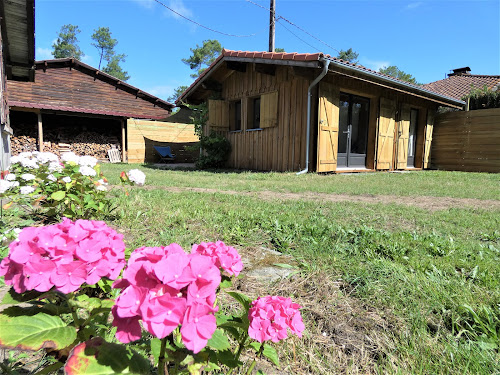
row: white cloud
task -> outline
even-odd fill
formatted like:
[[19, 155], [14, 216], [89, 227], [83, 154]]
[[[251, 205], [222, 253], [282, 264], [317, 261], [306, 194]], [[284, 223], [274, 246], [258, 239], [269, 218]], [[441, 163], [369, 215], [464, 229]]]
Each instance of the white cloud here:
[[92, 56], [88, 55], [85, 55], [81, 57], [81, 61], [89, 65], [92, 65], [93, 60]]
[[51, 53], [52, 49], [51, 48], [47, 48], [37, 47], [36, 50], [36, 60], [43, 60], [52, 59], [54, 58]]
[[188, 18], [192, 18], [193, 16], [193, 12], [189, 9], [186, 6], [182, 0], [170, 0], [167, 6], [179, 14], [178, 14], [177, 14], [167, 9], [165, 9], [165, 15], [168, 17], [172, 17], [176, 19], [182, 19], [182, 17], [178, 15], [180, 14], [186, 17]]
[[363, 65], [373, 70], [377, 71], [381, 68], [390, 66], [390, 62], [389, 61], [385, 61], [373, 60], [365, 58], [361, 58], [360, 61], [361, 65]]
[[174, 93], [174, 91], [175, 87], [170, 85], [160, 85], [156, 86], [153, 86], [145, 89], [144, 91], [150, 94], [161, 98], [167, 100], [165, 99]]
[[135, 3], [138, 4], [143, 7], [149, 9], [151, 9], [154, 5], [154, 0], [131, 0]]
[[409, 10], [418, 8], [419, 7], [424, 4], [422, 3], [424, 2], [415, 2], [408, 4], [406, 8], [407, 9]]

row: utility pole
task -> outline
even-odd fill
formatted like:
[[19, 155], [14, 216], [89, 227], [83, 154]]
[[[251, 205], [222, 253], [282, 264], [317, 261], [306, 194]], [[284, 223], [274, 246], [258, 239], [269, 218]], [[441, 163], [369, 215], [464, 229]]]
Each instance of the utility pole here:
[[275, 0], [270, 0], [270, 19], [269, 40], [269, 52], [274, 52], [275, 50]]

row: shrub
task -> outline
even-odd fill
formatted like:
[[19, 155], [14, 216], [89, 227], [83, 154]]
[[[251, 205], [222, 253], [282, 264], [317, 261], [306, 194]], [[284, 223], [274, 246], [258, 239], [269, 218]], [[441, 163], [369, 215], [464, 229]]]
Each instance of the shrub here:
[[231, 152], [231, 145], [228, 139], [222, 135], [212, 132], [209, 136], [200, 136], [200, 145], [202, 152], [196, 164], [198, 168], [204, 169], [211, 168], [220, 168], [224, 166], [228, 159]]

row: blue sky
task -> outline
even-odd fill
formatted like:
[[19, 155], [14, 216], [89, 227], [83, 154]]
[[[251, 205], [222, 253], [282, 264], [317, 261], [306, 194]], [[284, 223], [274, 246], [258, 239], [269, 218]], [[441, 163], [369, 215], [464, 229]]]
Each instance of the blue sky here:
[[[284, 48], [288, 52], [323, 52], [335, 56], [338, 50], [352, 48], [359, 53], [359, 63], [374, 70], [385, 65], [394, 65], [416, 77], [417, 81], [426, 83], [441, 79], [453, 68], [470, 66], [473, 74], [500, 75], [500, 0], [422, 0], [418, 1], [392, 0], [276, 0], [276, 12], [313, 36], [280, 19], [276, 26], [276, 47]], [[94, 30], [100, 26], [109, 27], [114, 38], [119, 41], [115, 51], [128, 55], [123, 67], [131, 75], [129, 83], [165, 100], [176, 86], [192, 84], [191, 71], [180, 59], [190, 57], [190, 49], [208, 39], [218, 39], [225, 49], [257, 51], [265, 51], [268, 47], [269, 12], [245, 0], [160, 0], [165, 4], [187, 17], [210, 28], [229, 34], [254, 35], [247, 37], [230, 37], [207, 30], [176, 15], [152, 0], [36, 0], [36, 59], [49, 59], [53, 44], [63, 23], [80, 26], [80, 47], [86, 55], [83, 59], [85, 63], [97, 67], [98, 55], [90, 37]], [[269, 0], [251, 0], [264, 7], [269, 8]]]

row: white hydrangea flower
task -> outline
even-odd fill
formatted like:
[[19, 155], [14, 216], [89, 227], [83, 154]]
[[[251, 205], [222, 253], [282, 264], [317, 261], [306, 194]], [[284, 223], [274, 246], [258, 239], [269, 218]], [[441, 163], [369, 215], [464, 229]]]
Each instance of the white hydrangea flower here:
[[12, 156], [11, 159], [10, 158], [12, 164], [16, 164], [20, 162], [23, 158], [18, 155], [14, 156]]
[[23, 173], [21, 176], [22, 179], [26, 181], [30, 181], [35, 179], [36, 177], [36, 176], [30, 173]]
[[57, 179], [53, 174], [49, 174], [48, 176], [47, 174], [47, 180], [54, 182], [58, 180]]
[[144, 185], [146, 176], [143, 172], [137, 169], [132, 169], [134, 170], [130, 170], [127, 174], [129, 178], [129, 180], [133, 182], [138, 185]]
[[2, 179], [0, 181], [0, 194], [6, 193], [5, 192], [13, 187], [13, 183], [9, 181]]
[[33, 153], [31, 152], [21, 152], [18, 156], [22, 158], [31, 158], [33, 155]]
[[36, 155], [38, 162], [44, 164], [52, 162], [58, 162], [59, 160], [59, 158], [54, 153], [48, 152], [41, 152]]
[[61, 155], [61, 160], [65, 162], [78, 164], [80, 157], [73, 152], [66, 152]]
[[107, 190], [106, 186], [102, 185], [97, 185], [96, 188], [96, 190], [101, 191], [107, 191]]
[[21, 158], [20, 163], [23, 167], [33, 169], [38, 169], [39, 167], [37, 161], [33, 159], [23, 158]]
[[14, 187], [18, 187], [20, 185], [18, 181], [12, 181], [11, 184], [12, 189]]
[[93, 177], [96, 176], [97, 173], [96, 172], [93, 168], [86, 166], [82, 166], [79, 168], [79, 172], [83, 175], [85, 176], [89, 176]]
[[20, 193], [24, 195], [26, 195], [31, 193], [35, 191], [35, 188], [31, 186], [22, 186], [20, 189]]
[[90, 156], [81, 156], [79, 159], [78, 164], [81, 166], [85, 166], [94, 167], [97, 163], [98, 162], [97, 158]]
[[15, 181], [16, 179], [16, 175], [13, 173], [9, 173], [5, 178], [6, 180], [11, 181]]
[[58, 162], [50, 162], [48, 166], [48, 170], [51, 172], [61, 172], [63, 170], [63, 166]]
[[70, 183], [72, 181], [70, 177], [68, 176], [65, 177], [64, 178], [63, 176], [62, 181], [66, 183]]

